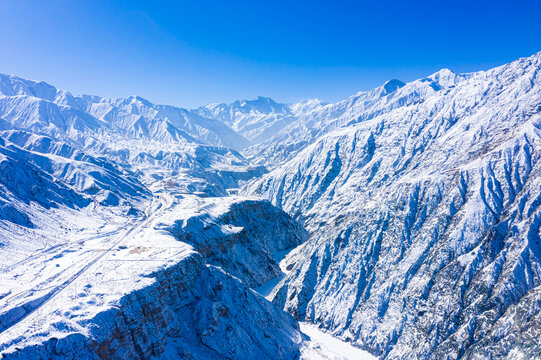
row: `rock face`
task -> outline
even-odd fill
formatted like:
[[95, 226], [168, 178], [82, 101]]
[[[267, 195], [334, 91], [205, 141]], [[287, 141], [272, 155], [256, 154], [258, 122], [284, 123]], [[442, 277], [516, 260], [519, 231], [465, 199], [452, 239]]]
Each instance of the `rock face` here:
[[[145, 359], [153, 358], [211, 359], [254, 359], [267, 358], [294, 359], [298, 352], [298, 344], [291, 340], [297, 334], [296, 342], [301, 340], [297, 325], [292, 319], [242, 284], [216, 268], [206, 266], [200, 254], [192, 254], [174, 266], [150, 275], [154, 281], [151, 285], [123, 296], [117, 305], [99, 313], [86, 324], [80, 324], [88, 328], [86, 333], [76, 332], [59, 338], [53, 337], [34, 345], [30, 344], [19, 349], [12, 347], [2, 354], [5, 359]], [[22, 346], [19, 342], [11, 342], [15, 345]], [[70, 324], [64, 324], [68, 329]]]
[[209, 263], [220, 266], [229, 273], [235, 276], [248, 286], [254, 288], [282, 274], [277, 262], [276, 253], [291, 249], [303, 243], [308, 237], [307, 231], [288, 215], [265, 201], [244, 200], [239, 202], [232, 203], [227, 212], [215, 215], [211, 213], [206, 213], [186, 219], [176, 221], [173, 227], [169, 229], [176, 238], [191, 245], [206, 258]]
[[[541, 241], [540, 237], [541, 213], [541, 132], [541, 53], [489, 71], [462, 75], [443, 70], [426, 79], [380, 91], [371, 95], [361, 94], [324, 111], [340, 108], [334, 119], [314, 118], [319, 130], [339, 126], [335, 131], [318, 130], [322, 135], [301, 149], [292, 159], [247, 186], [246, 193], [265, 197], [303, 223], [311, 234], [311, 239], [286, 260], [292, 269], [273, 292], [273, 302], [299, 318], [308, 320], [386, 359], [419, 358], [449, 359], [468, 358], [541, 357], [540, 336]], [[275, 164], [283, 160], [278, 152]]]
[[[166, 205], [160, 204], [150, 210], [147, 220], [132, 227], [115, 239], [107, 236], [77, 242], [78, 249], [61, 246], [44, 253], [36, 254], [33, 263], [46, 265], [43, 270], [34, 267], [32, 262], [20, 265], [29, 269], [19, 275], [17, 266], [12, 271], [13, 280], [4, 274], [3, 282], [28, 281], [28, 291], [22, 285], [0, 298], [0, 350], [6, 359], [147, 359], [152, 358], [175, 359], [258, 359], [262, 358], [295, 359], [304, 340], [294, 319], [249, 288], [246, 283], [259, 283], [274, 275], [272, 252], [298, 245], [304, 234], [291, 218], [266, 202], [224, 198], [202, 198], [192, 195]], [[223, 246], [231, 241], [231, 235], [210, 229], [215, 235], [202, 241], [178, 241], [178, 221], [186, 223], [186, 235], [190, 229], [194, 238], [201, 235], [196, 231], [200, 222], [212, 220], [213, 228], [237, 226], [239, 244], [229, 249]], [[207, 264], [206, 260], [211, 263], [218, 263], [226, 270], [239, 276], [245, 283], [219, 268]], [[263, 218], [252, 225], [249, 216], [258, 212]], [[237, 267], [240, 256], [251, 252], [251, 256], [243, 260], [246, 266]], [[264, 237], [260, 234], [274, 234], [276, 240]], [[230, 257], [230, 263], [221, 263], [227, 253]], [[204, 210], [208, 215], [196, 214]], [[264, 219], [265, 214], [274, 220]], [[190, 245], [194, 243], [197, 253]]]

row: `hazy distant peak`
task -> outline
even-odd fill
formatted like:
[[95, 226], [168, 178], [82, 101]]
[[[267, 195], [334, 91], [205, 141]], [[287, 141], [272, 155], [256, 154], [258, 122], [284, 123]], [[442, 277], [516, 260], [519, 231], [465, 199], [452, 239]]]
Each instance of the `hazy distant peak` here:
[[312, 111], [321, 107], [330, 104], [322, 100], [315, 98], [314, 99], [310, 99], [302, 101], [301, 102], [290, 105], [290, 108], [292, 112], [296, 114], [301, 113], [305, 113], [311, 111]]

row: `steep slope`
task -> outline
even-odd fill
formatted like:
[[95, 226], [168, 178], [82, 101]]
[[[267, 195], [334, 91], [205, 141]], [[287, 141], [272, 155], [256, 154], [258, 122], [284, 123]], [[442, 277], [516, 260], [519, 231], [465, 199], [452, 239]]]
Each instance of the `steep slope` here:
[[89, 205], [93, 200], [105, 205], [131, 207], [130, 201], [136, 202], [149, 195], [149, 192], [132, 173], [107, 160], [94, 158], [64, 143], [56, 142], [50, 138], [21, 131], [6, 131], [0, 133], [0, 197], [4, 211], [0, 212], [0, 218], [22, 225], [32, 226], [32, 222], [26, 213], [31, 203], [38, 204], [44, 211], [52, 207], [66, 206], [73, 209], [79, 209]]
[[7, 147], [12, 151], [17, 153], [19, 158], [40, 168], [55, 179], [67, 184], [77, 191], [93, 195], [101, 191], [115, 192], [125, 197], [139, 197], [149, 193], [133, 174], [117, 164], [108, 160], [95, 158], [65, 143], [55, 141], [47, 137], [18, 130], [1, 132], [0, 134], [7, 142]]
[[[116, 127], [146, 138], [150, 138], [161, 142], [175, 140], [177, 136], [175, 132], [190, 140], [195, 139], [201, 143], [211, 145], [219, 145], [235, 149], [241, 149], [250, 143], [247, 140], [219, 121], [204, 118], [185, 109], [162, 105], [155, 105], [141, 97], [133, 96], [123, 99], [95, 99], [87, 104], [86, 111], [90, 114]], [[161, 123], [166, 124], [161, 126], [155, 126]]]
[[246, 285], [253, 288], [279, 276], [281, 272], [276, 260], [276, 254], [291, 249], [304, 242], [308, 236], [305, 230], [290, 217], [266, 201], [243, 200], [229, 205], [228, 211], [219, 213], [205, 212], [198, 216], [193, 216], [188, 219], [177, 219], [169, 231], [179, 240], [192, 245], [198, 251], [204, 255], [208, 262], [221, 267], [231, 274], [242, 280]]
[[[88, 200], [68, 187], [55, 181], [55, 179], [38, 167], [28, 162], [25, 158], [26, 153], [16, 148], [12, 149], [6, 147], [6, 143], [4, 139], [0, 137], [0, 219], [12, 222], [19, 225], [26, 226], [33, 226], [32, 222], [24, 210], [24, 204], [34, 201], [42, 207], [47, 208], [61, 204], [71, 207], [83, 206], [88, 205]], [[2, 241], [2, 245], [5, 245], [5, 241]]]
[[[327, 115], [288, 129], [289, 141], [259, 153], [259, 158], [275, 165], [290, 157], [289, 150], [280, 155], [280, 146], [293, 146], [296, 157], [246, 187], [245, 193], [261, 195], [302, 221], [311, 234], [311, 239], [285, 259], [291, 270], [273, 292], [273, 302], [301, 319], [306, 319], [386, 359], [419, 358], [503, 358], [517, 356], [532, 358], [541, 357], [539, 291], [541, 284], [541, 241], [540, 236], [541, 158], [541, 53], [489, 71], [460, 75], [444, 70], [430, 77], [385, 91], [386, 86], [315, 111]], [[313, 133], [302, 133], [302, 126], [313, 129]]]
[[[246, 207], [241, 199], [227, 198], [203, 199], [193, 195], [182, 198], [169, 196], [160, 201], [156, 200], [147, 208], [147, 217], [132, 220], [110, 234], [98, 232], [95, 236], [70, 241], [24, 260], [1, 275], [2, 285], [20, 283], [16, 288], [7, 286], [0, 299], [0, 350], [4, 358], [13, 359], [45, 358], [62, 359], [128, 359], [173, 358], [251, 359], [268, 358], [297, 359], [303, 338], [293, 318], [250, 290], [245, 284], [218, 268], [206, 265], [204, 257], [185, 242], [179, 241], [168, 231], [179, 218], [192, 225], [191, 218], [203, 210], [222, 219], [228, 216], [238, 220], [237, 225], [246, 227], [247, 237], [254, 247], [264, 248], [250, 224], [251, 207], [257, 207], [257, 201]], [[285, 234], [285, 246], [296, 246], [300, 237], [289, 228], [282, 228], [282, 223], [276, 223], [277, 231]], [[208, 253], [217, 252], [228, 239], [226, 233], [222, 238], [217, 236], [206, 243]], [[272, 223], [259, 222], [260, 231], [271, 230]], [[274, 209], [277, 216], [281, 211]]]
[[268, 140], [245, 149], [244, 153], [247, 157], [272, 169], [288, 161], [320, 137], [334, 130], [360, 122], [367, 121], [399, 108], [414, 106], [423, 102], [434, 94], [448, 91], [464, 80], [468, 79], [471, 74], [454, 74], [446, 68], [428, 77], [406, 84], [398, 80], [391, 80], [379, 87], [369, 91], [360, 92], [342, 101], [332, 104], [326, 104], [315, 100], [290, 106], [295, 113], [298, 120], [285, 127], [277, 134]]

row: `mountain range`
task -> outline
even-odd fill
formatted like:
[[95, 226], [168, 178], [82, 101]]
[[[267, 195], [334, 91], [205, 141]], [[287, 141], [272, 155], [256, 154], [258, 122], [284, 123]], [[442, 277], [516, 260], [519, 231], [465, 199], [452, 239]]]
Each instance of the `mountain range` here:
[[90, 95], [77, 96], [42, 82], [0, 74], [0, 352], [7, 359], [51, 358], [56, 359], [346, 359], [305, 329], [308, 323], [354, 347], [355, 357], [390, 359], [541, 359], [541, 173], [541, 52], [490, 70], [459, 75], [447, 69], [407, 84], [396, 79], [332, 104], [316, 99], [284, 105], [266, 97], [187, 109], [156, 104], [137, 96], [113, 99]]

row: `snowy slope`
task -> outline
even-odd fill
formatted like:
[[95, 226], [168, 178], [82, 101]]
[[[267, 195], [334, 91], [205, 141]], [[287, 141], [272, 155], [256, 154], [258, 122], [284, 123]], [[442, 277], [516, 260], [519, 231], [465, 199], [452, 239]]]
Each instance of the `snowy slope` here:
[[[193, 246], [198, 251], [203, 254], [209, 263], [220, 266], [229, 273], [239, 278], [242, 282], [251, 287], [256, 287], [280, 275], [281, 271], [276, 260], [276, 254], [295, 247], [305, 241], [309, 234], [289, 216], [266, 201], [243, 200], [230, 205], [227, 214], [218, 214], [208, 211], [188, 219], [178, 218], [169, 230], [177, 239]], [[202, 205], [196, 204], [194, 211]]]
[[308, 336], [310, 340], [303, 347], [301, 351], [301, 360], [375, 360], [376, 358], [369, 353], [353, 346], [319, 330], [315, 326], [308, 323], [301, 323], [300, 325], [302, 333]]
[[272, 169], [284, 163], [289, 160], [320, 137], [334, 130], [356, 123], [370, 120], [398, 108], [403, 108], [422, 103], [427, 98], [437, 93], [444, 92], [453, 88], [459, 83], [468, 78], [471, 74], [454, 74], [446, 68], [428, 77], [406, 84], [398, 80], [391, 80], [379, 87], [369, 91], [360, 92], [342, 101], [332, 104], [327, 104], [314, 100], [292, 105], [291, 109], [295, 113], [297, 120], [284, 128], [273, 137], [259, 144], [254, 145], [244, 150], [244, 154], [255, 162], [263, 164]]
[[274, 302], [299, 318], [313, 322], [385, 359], [420, 358], [535, 358], [541, 356], [539, 343], [541, 266], [540, 218], [541, 176], [539, 165], [541, 154], [541, 53], [489, 71], [462, 75], [443, 70], [427, 78], [386, 90], [385, 86], [315, 110], [318, 115], [285, 128], [279, 137], [260, 146], [254, 156], [273, 166], [290, 159], [243, 190], [267, 198], [302, 222], [311, 234], [311, 239], [285, 259], [292, 269], [271, 294]]
[[103, 159], [97, 159], [64, 143], [57, 142], [47, 137], [18, 130], [0, 132], [0, 201], [16, 212], [4, 211], [0, 214], [1, 218], [12, 221], [20, 225], [32, 226], [32, 222], [26, 213], [31, 202], [37, 204], [45, 210], [52, 207], [65, 206], [75, 209], [89, 205], [93, 200], [105, 205], [130, 207], [130, 201], [138, 202], [148, 196], [149, 192], [132, 173], [115, 164]]
[[[222, 270], [205, 264], [205, 258], [186, 242], [178, 241], [168, 230], [179, 218], [188, 220], [203, 209], [219, 217], [229, 214], [231, 206], [241, 199], [229, 198], [214, 198], [204, 199], [194, 195], [183, 197], [163, 195], [152, 202], [146, 209], [146, 217], [134, 218], [106, 232], [98, 231], [93, 235], [67, 241], [24, 260], [2, 274], [3, 293], [0, 304], [0, 351], [8, 358], [19, 359], [38, 358], [81, 359], [109, 358], [122, 359], [145, 358], [167, 356], [222, 359], [295, 358], [303, 339], [294, 320]], [[221, 238], [217, 238], [207, 246], [220, 248]], [[296, 245], [294, 232], [290, 232], [292, 246]]]
[[163, 105], [156, 105], [138, 96], [132, 96], [120, 99], [111, 99], [85, 95], [76, 96], [45, 83], [22, 79], [12, 75], [0, 74], [0, 117], [14, 128], [20, 128], [50, 135], [56, 138], [69, 139], [79, 144], [87, 145], [90, 140], [98, 141], [103, 134], [119, 134], [124, 137], [156, 140], [162, 143], [189, 142], [197, 142], [201, 144], [225, 146], [231, 148], [240, 149], [249, 144], [247, 140], [219, 121], [204, 118], [186, 109]]

